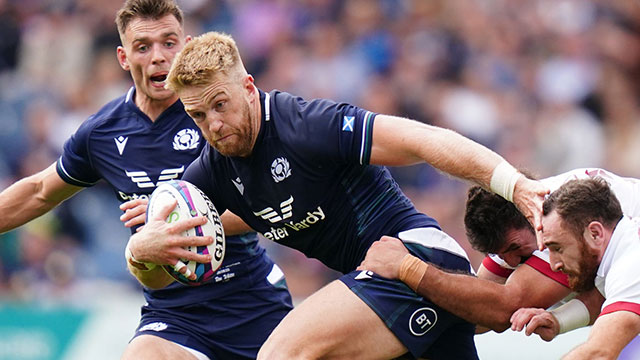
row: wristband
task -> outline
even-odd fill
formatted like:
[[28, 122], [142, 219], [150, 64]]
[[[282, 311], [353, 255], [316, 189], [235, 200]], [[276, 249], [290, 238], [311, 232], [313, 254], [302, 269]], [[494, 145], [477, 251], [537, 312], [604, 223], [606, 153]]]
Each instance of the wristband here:
[[125, 257], [128, 263], [137, 269], [141, 271], [149, 271], [156, 267], [156, 264], [150, 263], [146, 263], [138, 261], [135, 259], [129, 247], [129, 243], [128, 242], [125, 248]]
[[558, 321], [559, 325], [559, 334], [561, 334], [575, 329], [589, 325], [590, 321], [590, 315], [588, 310], [584, 303], [577, 299], [573, 299], [568, 302], [550, 311]]
[[494, 168], [490, 183], [490, 189], [495, 193], [501, 196], [507, 200], [513, 203], [513, 195], [516, 183], [522, 175], [512, 166], [507, 161], [503, 161]]
[[399, 280], [403, 281], [407, 285], [416, 292], [417, 292], [420, 283], [426, 272], [429, 265], [411, 254], [406, 254], [402, 260], [399, 271]]

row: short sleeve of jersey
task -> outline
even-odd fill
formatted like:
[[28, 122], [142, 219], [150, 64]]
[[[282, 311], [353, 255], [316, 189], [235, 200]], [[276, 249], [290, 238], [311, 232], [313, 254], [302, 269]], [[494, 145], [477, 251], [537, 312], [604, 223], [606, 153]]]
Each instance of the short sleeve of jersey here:
[[525, 264], [533, 268], [544, 275], [554, 280], [564, 286], [569, 287], [568, 279], [567, 275], [561, 272], [556, 272], [552, 270], [550, 264], [549, 259], [548, 248], [543, 251], [536, 250], [525, 262]]
[[619, 244], [615, 256], [612, 260], [610, 269], [606, 275], [604, 289], [605, 301], [603, 305], [601, 315], [623, 310], [632, 312], [640, 315], [640, 280], [637, 263], [640, 256], [640, 245], [636, 244], [640, 240], [640, 236], [638, 227], [631, 227], [624, 232], [625, 241]]
[[57, 173], [64, 181], [70, 184], [83, 187], [88, 187], [93, 185], [101, 179], [100, 175], [96, 173], [91, 164], [89, 144], [91, 133], [93, 129], [93, 122], [89, 121], [85, 121], [78, 129], [65, 143], [63, 149], [63, 153], [57, 162]]
[[603, 305], [601, 315], [623, 310], [632, 312], [640, 315], [640, 277], [637, 276], [637, 259], [633, 259], [635, 264], [621, 264], [611, 271], [606, 280], [605, 287], [606, 299]]
[[212, 166], [212, 157], [214, 156], [210, 146], [205, 146], [202, 151], [199, 157], [194, 160], [187, 168], [182, 178], [182, 179], [191, 183], [204, 192], [213, 202], [219, 214], [221, 214], [229, 207], [221, 201], [221, 197], [216, 195], [216, 180], [213, 175]]
[[488, 254], [482, 262], [482, 265], [490, 272], [499, 277], [508, 278], [515, 269], [510, 266], [501, 258], [495, 254]]
[[[288, 138], [288, 142], [295, 144], [296, 151], [303, 152], [305, 157], [310, 157], [319, 161], [338, 161], [368, 165], [370, 160], [373, 124], [376, 114], [345, 103], [337, 103], [329, 100], [319, 99], [308, 101], [298, 97], [294, 97], [286, 93], [272, 92], [274, 99], [273, 115], [281, 137]], [[277, 117], [286, 117], [288, 121], [279, 121]]]

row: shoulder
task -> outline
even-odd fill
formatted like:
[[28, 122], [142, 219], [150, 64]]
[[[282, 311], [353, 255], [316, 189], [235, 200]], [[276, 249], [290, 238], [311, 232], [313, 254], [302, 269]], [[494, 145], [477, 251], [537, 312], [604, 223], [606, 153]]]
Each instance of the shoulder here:
[[84, 121], [79, 128], [79, 132], [91, 132], [97, 128], [114, 127], [118, 126], [122, 119], [126, 119], [132, 116], [133, 112], [129, 108], [126, 103], [126, 94], [113, 100], [106, 104], [94, 114]]
[[269, 93], [273, 107], [274, 115], [277, 116], [294, 119], [302, 119], [315, 118], [329, 116], [333, 116], [338, 109], [349, 105], [344, 103], [338, 103], [332, 100], [326, 99], [313, 99], [309, 100], [284, 92], [274, 90]]

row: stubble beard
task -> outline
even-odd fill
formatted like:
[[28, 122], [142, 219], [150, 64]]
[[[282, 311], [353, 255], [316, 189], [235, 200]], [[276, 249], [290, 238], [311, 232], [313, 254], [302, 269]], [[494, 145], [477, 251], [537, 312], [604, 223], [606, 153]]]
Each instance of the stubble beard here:
[[581, 242], [582, 247], [581, 252], [583, 254], [578, 263], [579, 267], [578, 271], [576, 273], [572, 273], [568, 275], [569, 286], [573, 291], [581, 293], [592, 290], [595, 286], [595, 279], [599, 265], [597, 261], [597, 254], [592, 252]]
[[[239, 127], [238, 131], [235, 135], [237, 138], [237, 142], [223, 145], [224, 146], [213, 145], [218, 152], [224, 156], [233, 157], [246, 157], [252, 154], [253, 129], [252, 125], [253, 121], [251, 117], [249, 104], [245, 103], [242, 109], [241, 117], [244, 122]], [[209, 144], [216, 144], [210, 140], [209, 140]]]

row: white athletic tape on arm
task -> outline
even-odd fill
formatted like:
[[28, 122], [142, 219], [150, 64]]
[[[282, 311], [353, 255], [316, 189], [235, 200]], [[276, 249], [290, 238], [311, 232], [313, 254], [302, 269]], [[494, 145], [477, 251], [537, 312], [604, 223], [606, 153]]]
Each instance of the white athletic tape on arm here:
[[568, 302], [550, 311], [558, 321], [559, 325], [559, 335], [575, 329], [587, 326], [590, 322], [590, 315], [588, 310], [584, 303], [577, 299], [573, 299]]
[[[128, 242], [125, 248], [125, 257], [128, 263], [132, 263], [133, 267], [134, 266], [141, 271], [149, 271], [156, 267], [156, 264], [142, 262], [135, 259], [129, 247], [129, 243]], [[139, 265], [141, 266], [136, 266], [135, 264]]]
[[497, 165], [493, 172], [490, 183], [490, 187], [493, 192], [501, 196], [511, 202], [513, 202], [513, 194], [516, 183], [522, 174], [520, 173], [512, 166], [508, 162], [504, 161]]

